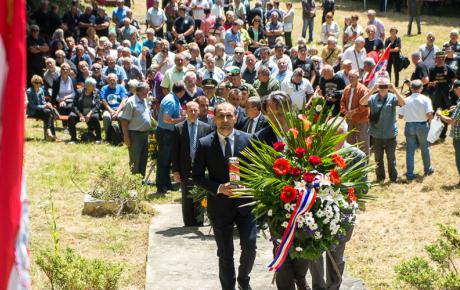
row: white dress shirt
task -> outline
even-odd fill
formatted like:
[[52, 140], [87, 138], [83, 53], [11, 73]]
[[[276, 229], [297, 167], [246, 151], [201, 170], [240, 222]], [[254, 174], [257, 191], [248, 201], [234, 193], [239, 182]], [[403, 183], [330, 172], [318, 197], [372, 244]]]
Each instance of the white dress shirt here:
[[405, 105], [399, 109], [399, 114], [403, 116], [406, 122], [424, 122], [428, 120], [427, 113], [433, 113], [433, 109], [431, 99], [423, 94], [418, 93], [414, 93], [405, 99]]
[[[218, 132], [217, 133], [219, 140], [219, 141], [223, 155], [225, 156], [225, 151], [226, 141], [225, 139], [226, 137], [222, 135]], [[234, 144], [235, 140], [234, 133], [234, 129], [231, 134], [228, 136], [232, 153], [232, 157], [234, 154]]]
[[259, 111], [259, 115], [251, 120], [253, 121], [252, 124], [252, 128], [248, 128], [248, 133], [253, 134], [255, 133], [259, 118], [260, 118], [261, 114]]

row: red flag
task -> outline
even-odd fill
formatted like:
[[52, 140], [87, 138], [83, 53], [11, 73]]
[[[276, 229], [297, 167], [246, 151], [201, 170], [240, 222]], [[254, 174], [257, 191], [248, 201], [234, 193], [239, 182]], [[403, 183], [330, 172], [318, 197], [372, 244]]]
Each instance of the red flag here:
[[368, 75], [363, 83], [367, 86], [374, 77], [376, 73], [377, 74], [381, 71], [386, 69], [389, 57], [390, 51], [390, 46], [389, 44], [373, 69]]
[[16, 261], [15, 248], [21, 217], [21, 199], [23, 164], [24, 118], [25, 75], [26, 77], [25, 32], [26, 23], [25, 16], [25, 0], [5, 0], [0, 2], [0, 85], [0, 106], [0, 207], [0, 231], [1, 235], [0, 242], [0, 289], [7, 289], [10, 276]]

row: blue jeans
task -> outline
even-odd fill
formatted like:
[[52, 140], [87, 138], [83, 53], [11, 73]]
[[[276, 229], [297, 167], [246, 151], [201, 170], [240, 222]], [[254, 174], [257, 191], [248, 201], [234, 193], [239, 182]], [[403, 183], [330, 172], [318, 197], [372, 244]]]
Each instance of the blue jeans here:
[[457, 170], [459, 175], [460, 175], [460, 139], [453, 139], [453, 143], [455, 152], [455, 158]]
[[156, 136], [158, 147], [157, 172], [156, 170], [156, 184], [158, 191], [165, 191], [172, 188], [170, 176], [171, 159], [172, 151], [172, 145], [174, 132], [169, 130], [164, 129], [157, 127], [156, 132]]
[[429, 130], [429, 126], [427, 122], [408, 122], [405, 127], [406, 145], [406, 160], [407, 172], [406, 174], [407, 178], [414, 178], [414, 159], [415, 151], [417, 147], [417, 142], [420, 146], [424, 169], [425, 174], [429, 173], [433, 170], [431, 166], [430, 153], [429, 142], [428, 144], [427, 138]]
[[304, 14], [303, 19], [302, 37], [305, 38], [306, 38], [306, 33], [308, 27], [309, 29], [309, 36], [308, 41], [313, 41], [314, 20], [314, 17], [305, 16]]

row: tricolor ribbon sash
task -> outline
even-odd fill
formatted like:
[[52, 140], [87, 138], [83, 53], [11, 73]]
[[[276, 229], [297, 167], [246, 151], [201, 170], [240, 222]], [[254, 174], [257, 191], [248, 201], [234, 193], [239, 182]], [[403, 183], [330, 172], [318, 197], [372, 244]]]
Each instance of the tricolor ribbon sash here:
[[286, 258], [291, 245], [294, 239], [295, 234], [297, 227], [297, 221], [299, 217], [309, 211], [315, 202], [316, 198], [316, 190], [313, 188], [307, 188], [304, 192], [300, 192], [301, 196], [297, 201], [296, 205], [292, 213], [286, 229], [284, 233], [280, 244], [276, 251], [275, 257], [273, 261], [268, 265], [270, 271], [274, 270], [278, 271], [282, 266]]

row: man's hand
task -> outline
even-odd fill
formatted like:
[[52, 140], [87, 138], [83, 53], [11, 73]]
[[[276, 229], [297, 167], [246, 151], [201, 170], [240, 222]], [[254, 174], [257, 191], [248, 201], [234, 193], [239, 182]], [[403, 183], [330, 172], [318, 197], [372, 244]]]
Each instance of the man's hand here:
[[175, 182], [181, 182], [181, 177], [179, 172], [173, 172], [173, 175]]
[[221, 184], [219, 188], [220, 192], [218, 193], [221, 193], [227, 196], [231, 197], [233, 194], [233, 189], [237, 188], [236, 187], [230, 183], [228, 182], [229, 183]]
[[110, 112], [111, 114], [112, 119], [117, 119], [118, 117], [118, 111], [111, 110], [113, 111]]
[[350, 120], [352, 119], [356, 112], [353, 110], [349, 111], [346, 113], [346, 118]]
[[84, 116], [86, 122], [88, 122], [92, 114], [90, 111], [88, 114]]
[[79, 118], [80, 122], [85, 122], [85, 116], [82, 114], [80, 114]]
[[394, 84], [393, 83], [389, 83], [388, 86], [389, 86], [389, 90], [393, 92], [397, 92], [395, 91], [397, 90]]
[[125, 145], [129, 148], [131, 145], [131, 141], [129, 137], [130, 136], [124, 136], [124, 141]]
[[60, 108], [65, 107], [66, 103], [65, 101], [61, 101], [60, 103], [59, 101], [59, 107], [62, 107]]
[[48, 103], [45, 103], [44, 107], [50, 109], [54, 108], [53, 107], [51, 103], [47, 102]]

